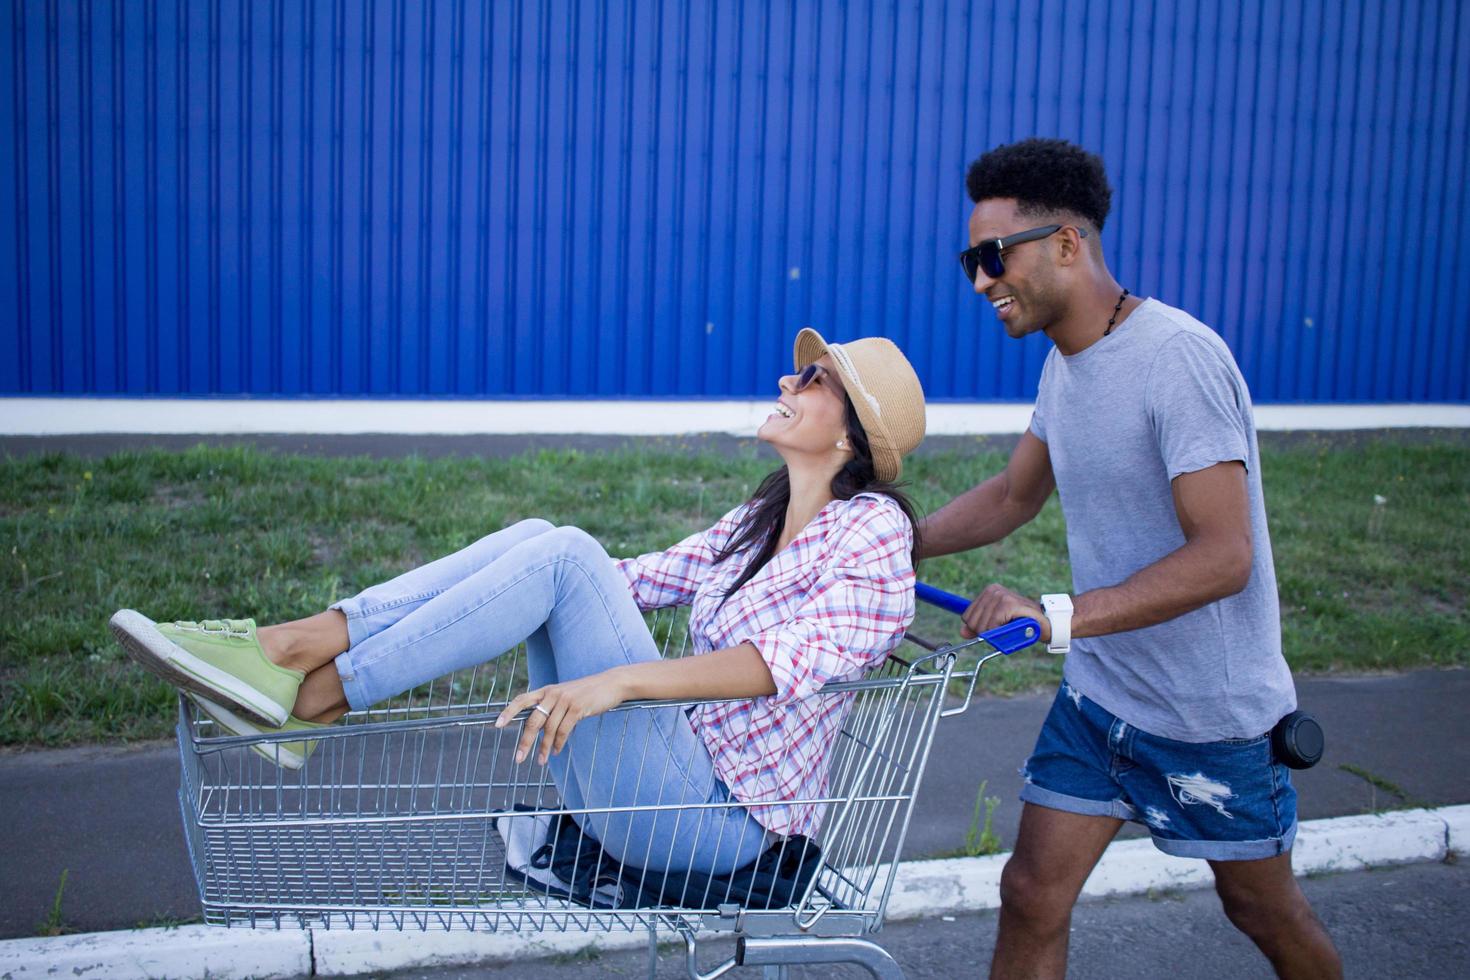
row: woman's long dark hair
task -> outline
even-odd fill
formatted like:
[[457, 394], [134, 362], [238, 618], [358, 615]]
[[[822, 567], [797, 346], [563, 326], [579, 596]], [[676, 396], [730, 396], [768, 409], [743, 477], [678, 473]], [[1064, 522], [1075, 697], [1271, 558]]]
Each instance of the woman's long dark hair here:
[[[756, 554], [723, 596], [728, 599], [760, 571], [774, 556], [783, 531], [787, 507], [790, 500], [790, 483], [788, 469], [784, 465], [764, 478], [752, 495], [749, 508], [736, 531], [714, 560], [718, 564], [748, 549], [758, 547]], [[914, 506], [898, 484], [878, 479], [867, 435], [850, 398], [844, 395], [847, 440], [854, 454], [831, 480], [830, 488], [834, 498], [848, 500], [861, 493], [881, 493], [893, 499], [904, 513], [914, 531], [913, 564], [917, 566], [919, 551], [918, 523]]]

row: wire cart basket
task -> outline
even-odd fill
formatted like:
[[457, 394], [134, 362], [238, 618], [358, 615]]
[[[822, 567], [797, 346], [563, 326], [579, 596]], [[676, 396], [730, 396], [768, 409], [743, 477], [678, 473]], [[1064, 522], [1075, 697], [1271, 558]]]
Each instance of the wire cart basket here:
[[[182, 769], [179, 796], [186, 838], [207, 924], [243, 927], [502, 932], [648, 932], [652, 971], [657, 930], [675, 930], [684, 940], [690, 977], [715, 978], [737, 965], [764, 966], [769, 976], [784, 976], [785, 965], [848, 962], [881, 977], [903, 977], [900, 967], [870, 936], [880, 930], [916, 795], [940, 717], [966, 710], [982, 663], [1034, 643], [1039, 633], [1033, 620], [1020, 620], [965, 643], [940, 647], [910, 635], [914, 658], [892, 657], [865, 679], [829, 685], [812, 697], [845, 699], [849, 709], [833, 752], [825, 794], [802, 802], [820, 806], [826, 815], [813, 839], [791, 837], [772, 844], [777, 866], [800, 869], [794, 887], [759, 890], [735, 881], [706, 881], [671, 894], [648, 888], [633, 856], [600, 862], [596, 878], [581, 895], [534, 887], [507, 864], [506, 819], [570, 819], [580, 826], [606, 809], [568, 807], [535, 755], [518, 765], [513, 758], [520, 726], [494, 727], [498, 712], [526, 685], [523, 647], [310, 734], [316, 744], [299, 770], [279, 768], [271, 758], [280, 743], [301, 743], [299, 731], [228, 737], [181, 695], [177, 733]], [[649, 615], [666, 657], [682, 656], [689, 646], [682, 611], [662, 610]], [[697, 946], [702, 938], [722, 934], [736, 938], [735, 956], [701, 973]], [[618, 724], [621, 713], [689, 707], [693, 702], [632, 702], [581, 724]], [[723, 804], [670, 807], [669, 818], [691, 826]], [[978, 643], [990, 647], [971, 671], [956, 671], [959, 652]], [[920, 585], [920, 598], [962, 610], [964, 601]], [[945, 708], [950, 682], [965, 684], [964, 703]], [[790, 800], [746, 801], [722, 806], [786, 805]], [[625, 746], [621, 765], [636, 763], [637, 745]]]

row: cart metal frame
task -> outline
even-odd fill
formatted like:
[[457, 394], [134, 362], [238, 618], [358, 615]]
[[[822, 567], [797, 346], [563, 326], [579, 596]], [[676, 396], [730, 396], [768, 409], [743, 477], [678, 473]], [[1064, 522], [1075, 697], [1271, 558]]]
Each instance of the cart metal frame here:
[[[922, 649], [912, 661], [893, 656], [868, 679], [829, 685], [813, 697], [847, 699], [852, 703], [833, 754], [827, 793], [810, 801], [827, 811], [820, 831], [821, 863], [797, 902], [765, 908], [734, 895], [705, 894], [678, 906], [591, 908], [533, 891], [506, 873], [504, 848], [493, 821], [518, 802], [573, 817], [615, 809], [568, 809], [546, 769], [529, 760], [517, 767], [512, 757], [520, 727], [494, 728], [495, 716], [525, 684], [523, 648], [424, 686], [388, 704], [348, 715], [343, 723], [313, 734], [318, 746], [300, 771], [281, 770], [255, 750], [275, 742], [301, 741], [298, 732], [245, 737], [223, 735], [181, 695], [177, 732], [181, 763], [180, 808], [206, 923], [235, 927], [580, 932], [648, 931], [652, 975], [657, 930], [674, 930], [684, 938], [688, 973], [694, 980], [713, 980], [738, 965], [764, 966], [768, 976], [784, 976], [787, 965], [848, 962], [878, 977], [903, 977], [902, 969], [870, 937], [881, 928], [920, 783], [940, 718], [967, 710], [983, 663], [1036, 641], [1036, 623], [1024, 619], [967, 642], [942, 646], [909, 636]], [[683, 614], [661, 610], [650, 619], [666, 657], [689, 652]], [[736, 954], [706, 971], [699, 968], [699, 943], [706, 937], [734, 934]], [[616, 724], [619, 713], [692, 706], [695, 702], [633, 702], [581, 724]], [[977, 644], [991, 647], [970, 671], [956, 671], [959, 654]], [[963, 703], [945, 708], [946, 693], [954, 680], [965, 683]], [[699, 807], [672, 806], [683, 820]], [[748, 808], [792, 801], [744, 801]]]

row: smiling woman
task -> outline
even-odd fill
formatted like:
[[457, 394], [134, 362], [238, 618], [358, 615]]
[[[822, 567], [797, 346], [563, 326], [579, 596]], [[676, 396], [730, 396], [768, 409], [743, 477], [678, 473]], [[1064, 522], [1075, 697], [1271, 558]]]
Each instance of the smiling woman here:
[[[835, 345], [804, 329], [795, 345], [795, 373], [780, 378], [778, 404], [758, 433], [784, 460], [750, 498], [711, 526], [666, 550], [617, 561], [582, 530], [530, 519], [482, 538], [460, 551], [376, 585], [308, 619], [257, 628], [252, 619], [159, 623], [126, 609], [112, 616], [111, 629], [135, 661], [189, 693], [203, 712], [231, 734], [300, 731], [301, 740], [263, 743], [257, 749], [281, 767], [301, 767], [312, 750], [311, 731], [427, 681], [525, 644], [532, 689], [512, 700], [496, 722], [503, 728], [528, 709], [515, 757], [547, 764], [567, 806], [588, 811], [586, 831], [620, 861], [634, 845], [651, 871], [728, 872], [751, 864], [777, 839], [816, 832], [823, 814], [805, 800], [820, 798], [849, 700], [828, 697], [791, 709], [829, 682], [856, 679], [883, 662], [913, 617], [915, 531], [910, 505], [892, 483], [924, 432], [923, 393], [913, 369], [895, 345], [878, 337]], [[693, 658], [663, 660], [641, 614], [649, 609], [689, 604]], [[580, 725], [630, 699], [701, 700], [689, 713], [670, 707], [632, 713], [624, 726]], [[637, 765], [593, 765], [626, 747], [637, 746]], [[535, 853], [543, 842], [518, 840], [506, 853]], [[520, 819], [521, 829], [548, 825]]]

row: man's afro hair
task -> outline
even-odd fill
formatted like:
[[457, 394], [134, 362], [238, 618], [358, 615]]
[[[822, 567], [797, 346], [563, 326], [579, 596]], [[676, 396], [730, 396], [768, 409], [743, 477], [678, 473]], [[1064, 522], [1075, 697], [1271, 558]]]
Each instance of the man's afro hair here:
[[1110, 210], [1111, 192], [1101, 158], [1076, 145], [1060, 139], [1030, 138], [990, 150], [972, 163], [965, 178], [968, 194], [973, 202], [996, 198], [1016, 199], [1022, 212], [1031, 213], [1064, 211], [1079, 215], [1100, 230]]

